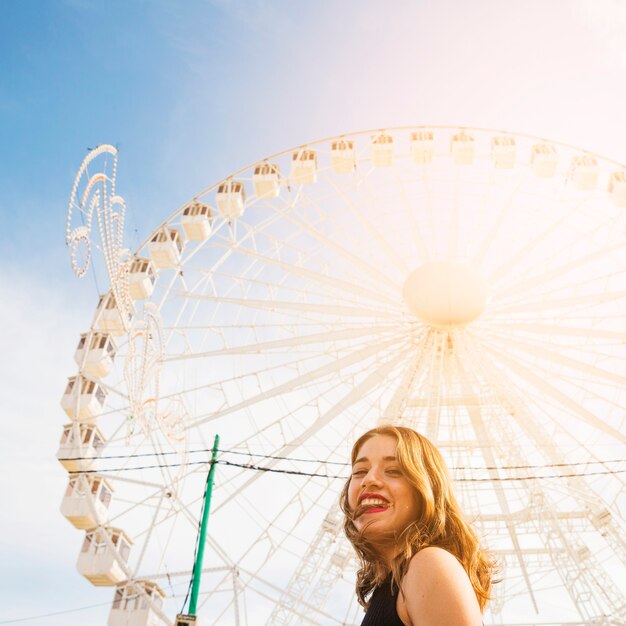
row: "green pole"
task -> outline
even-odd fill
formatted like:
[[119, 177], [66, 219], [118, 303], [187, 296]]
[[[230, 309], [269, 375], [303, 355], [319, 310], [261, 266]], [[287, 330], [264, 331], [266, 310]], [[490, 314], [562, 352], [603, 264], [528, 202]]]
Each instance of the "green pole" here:
[[209, 514], [211, 497], [216, 459], [219, 443], [219, 435], [216, 435], [214, 441], [211, 462], [206, 484], [203, 512], [197, 555], [194, 567], [192, 590], [189, 608], [190, 615], [196, 615], [196, 611], [201, 575]]

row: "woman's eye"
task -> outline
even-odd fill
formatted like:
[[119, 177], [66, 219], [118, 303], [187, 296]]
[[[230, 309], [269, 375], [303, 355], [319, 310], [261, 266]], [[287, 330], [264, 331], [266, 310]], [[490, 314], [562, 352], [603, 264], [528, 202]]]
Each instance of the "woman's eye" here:
[[362, 469], [360, 470], [354, 470], [352, 474], [354, 476], [364, 475], [366, 472], [366, 471]]
[[396, 475], [400, 475], [402, 473], [401, 470], [395, 469], [390, 469], [386, 470], [388, 474]]

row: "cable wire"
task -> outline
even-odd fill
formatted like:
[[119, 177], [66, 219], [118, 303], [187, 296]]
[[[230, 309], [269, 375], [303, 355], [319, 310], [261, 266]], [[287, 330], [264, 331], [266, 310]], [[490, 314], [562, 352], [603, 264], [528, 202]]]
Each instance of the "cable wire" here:
[[[475, 478], [455, 478], [455, 482], [468, 482], [515, 481], [541, 479], [568, 478], [602, 475], [613, 475], [626, 472], [626, 468], [618, 470], [611, 470], [581, 473], [558, 474], [543, 476], [505, 477]], [[323, 473], [294, 470], [280, 469], [249, 464], [237, 463], [218, 458], [215, 463], [252, 470], [284, 474], [347, 480], [350, 475], [334, 475]], [[151, 469], [184, 467], [195, 465], [208, 465], [211, 461], [191, 461], [186, 463], [158, 464], [135, 467], [130, 467], [77, 471], [70, 471], [69, 475], [110, 473], [115, 472], [137, 471]], [[469, 468], [476, 470], [485, 470], [490, 468]], [[495, 470], [504, 468], [491, 468]]]
[[[594, 460], [564, 463], [538, 464], [476, 467], [462, 466], [451, 468], [452, 471], [461, 470], [497, 470], [520, 469], [537, 469], [557, 467], [571, 467], [585, 465], [602, 464], [625, 462], [626, 459], [612, 459], [608, 460]], [[232, 450], [226, 450], [218, 449], [219, 453], [264, 458], [262, 459], [282, 460], [294, 462], [313, 463], [350, 467], [351, 462], [331, 461], [316, 459], [306, 459], [294, 457], [270, 455]], [[124, 455], [114, 455], [90, 457], [64, 457], [57, 459], [61, 461], [100, 460], [126, 459], [151, 457], [156, 455], [161, 456], [178, 455], [178, 452], [173, 451], [169, 452], [159, 452], [139, 453]], [[187, 454], [206, 453], [212, 453], [212, 448], [199, 449], [187, 451]]]

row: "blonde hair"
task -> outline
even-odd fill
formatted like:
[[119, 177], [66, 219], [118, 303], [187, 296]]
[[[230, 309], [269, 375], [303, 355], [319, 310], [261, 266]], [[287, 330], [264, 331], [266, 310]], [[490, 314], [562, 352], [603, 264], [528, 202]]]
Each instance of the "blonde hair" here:
[[379, 426], [364, 433], [353, 445], [351, 459], [353, 465], [360, 449], [366, 441], [377, 435], [391, 436], [397, 441], [396, 456], [403, 473], [416, 491], [420, 506], [418, 517], [405, 528], [395, 539], [403, 548], [389, 566], [356, 528], [348, 500], [349, 478], [341, 492], [340, 504], [344, 514], [344, 532], [356, 551], [360, 564], [357, 576], [356, 591], [359, 602], [363, 607], [368, 608], [368, 595], [385, 580], [391, 568], [392, 587], [399, 588], [406, 572], [411, 558], [420, 550], [428, 546], [436, 546], [444, 549], [454, 555], [466, 571], [482, 612], [490, 596], [492, 578], [496, 568], [496, 562], [487, 550], [481, 546], [476, 535], [464, 517], [453, 493], [447, 468], [439, 450], [424, 436], [409, 428], [398, 426]]

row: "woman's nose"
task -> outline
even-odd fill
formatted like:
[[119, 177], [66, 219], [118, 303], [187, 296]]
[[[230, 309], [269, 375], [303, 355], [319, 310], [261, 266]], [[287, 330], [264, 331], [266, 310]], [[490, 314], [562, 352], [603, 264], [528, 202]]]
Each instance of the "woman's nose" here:
[[372, 485], [377, 484], [375, 485], [381, 484], [382, 477], [382, 473], [380, 472], [379, 468], [375, 467], [371, 467], [368, 471], [364, 478], [363, 483], [365, 485]]

